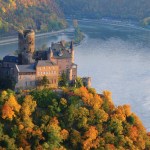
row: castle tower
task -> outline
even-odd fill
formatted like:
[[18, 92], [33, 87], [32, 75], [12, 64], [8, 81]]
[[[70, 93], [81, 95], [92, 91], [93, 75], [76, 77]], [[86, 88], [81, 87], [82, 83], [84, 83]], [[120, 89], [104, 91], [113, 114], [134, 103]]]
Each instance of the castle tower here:
[[48, 58], [50, 61], [53, 56], [53, 52], [51, 48], [49, 48], [48, 57]]
[[20, 52], [23, 52], [34, 53], [35, 49], [35, 32], [32, 30], [21, 30], [20, 32], [19, 30], [18, 37], [18, 47]]
[[74, 63], [74, 52], [73, 41], [71, 41], [70, 47], [72, 59], [72, 63]]
[[32, 30], [21, 30], [20, 32], [19, 30], [18, 37], [18, 48], [20, 53], [19, 56], [21, 58], [20, 61], [21, 64], [29, 64], [33, 62], [34, 61], [32, 57], [33, 57], [33, 54], [35, 50], [35, 32]]
[[83, 77], [82, 80], [85, 87], [90, 88], [91, 86], [91, 77]]
[[69, 69], [68, 72], [68, 77], [69, 81], [72, 81], [72, 76], [73, 72], [72, 69]]

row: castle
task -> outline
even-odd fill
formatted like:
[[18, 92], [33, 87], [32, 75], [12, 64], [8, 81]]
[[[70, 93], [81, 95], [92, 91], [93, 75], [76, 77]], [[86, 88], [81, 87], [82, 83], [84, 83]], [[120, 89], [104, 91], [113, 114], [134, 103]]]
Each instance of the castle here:
[[[59, 77], [63, 74], [61, 73], [65, 73], [69, 82], [75, 82], [75, 81], [77, 77], [77, 66], [74, 62], [74, 49], [73, 42], [70, 42], [70, 44], [67, 49], [66, 47], [66, 43], [65, 41], [61, 41], [57, 43], [52, 43], [50, 48], [46, 50], [40, 51], [35, 51], [35, 32], [32, 30], [26, 30], [22, 31], [19, 31], [18, 36], [18, 51], [19, 49], [18, 57], [14, 56], [5, 56], [1, 62], [0, 60], [0, 78], [10, 78], [14, 80], [16, 84], [15, 85], [15, 89], [24, 89], [35, 88], [43, 77], [46, 76], [49, 81], [49, 87], [53, 88], [57, 88], [58, 87], [58, 83]], [[83, 80], [86, 86], [90, 86], [91, 84], [91, 78], [83, 78]]]

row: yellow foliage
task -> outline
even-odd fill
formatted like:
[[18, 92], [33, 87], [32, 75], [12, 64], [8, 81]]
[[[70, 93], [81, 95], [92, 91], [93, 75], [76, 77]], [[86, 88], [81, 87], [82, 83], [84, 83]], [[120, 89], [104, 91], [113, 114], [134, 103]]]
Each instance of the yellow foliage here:
[[8, 91], [2, 91], [1, 96], [2, 99], [5, 99], [8, 93], [6, 92]]
[[111, 102], [112, 102], [112, 93], [109, 91], [105, 90], [104, 92], [103, 90], [103, 94], [106, 99]]
[[33, 100], [32, 96], [28, 95], [25, 97], [25, 98], [21, 108], [21, 111], [24, 116], [30, 116], [35, 109], [36, 105], [37, 107], [36, 101]]
[[67, 105], [67, 100], [63, 98], [61, 98], [60, 103], [63, 105]]
[[6, 11], [5, 7], [2, 7], [3, 14], [4, 13], [6, 13]]
[[21, 123], [19, 126], [19, 130], [25, 129], [24, 128], [24, 127]]
[[118, 106], [115, 110], [113, 115], [110, 117], [115, 118], [119, 120], [124, 121], [126, 120], [126, 118], [125, 112], [122, 106]]
[[16, 100], [16, 99], [14, 95], [10, 95], [9, 99], [8, 99], [7, 103], [14, 111], [19, 112], [21, 107]]

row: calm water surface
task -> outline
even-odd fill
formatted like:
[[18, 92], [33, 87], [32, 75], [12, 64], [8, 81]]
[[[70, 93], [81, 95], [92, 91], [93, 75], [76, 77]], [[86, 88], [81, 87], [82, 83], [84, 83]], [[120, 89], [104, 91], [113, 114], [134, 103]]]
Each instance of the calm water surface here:
[[[86, 38], [81, 44], [75, 48], [75, 61], [78, 65], [78, 72], [79, 76], [92, 76], [92, 86], [100, 93], [104, 90], [108, 90], [112, 91], [113, 95], [113, 99], [116, 105], [125, 104], [130, 104], [133, 110], [141, 119], [148, 130], [150, 131], [150, 31], [142, 28], [138, 27], [123, 25], [101, 24], [97, 22], [85, 21], [80, 21], [79, 23], [82, 30], [86, 34]], [[56, 36], [46, 36], [36, 39], [36, 47], [41, 47], [44, 43], [50, 46], [52, 41], [56, 42], [62, 39], [68, 40], [72, 38], [72, 34], [67, 33], [65, 34], [59, 34]], [[0, 58], [7, 54], [12, 54], [17, 48], [17, 43], [16, 42], [5, 45], [0, 44]]]

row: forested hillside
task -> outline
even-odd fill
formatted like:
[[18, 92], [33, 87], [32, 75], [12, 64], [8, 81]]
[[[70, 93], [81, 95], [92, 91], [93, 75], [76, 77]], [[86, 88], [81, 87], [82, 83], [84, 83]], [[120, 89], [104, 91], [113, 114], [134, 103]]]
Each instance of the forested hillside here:
[[32, 28], [38, 31], [48, 31], [57, 30], [65, 27], [66, 26], [66, 22], [64, 21], [64, 17], [62, 12], [59, 8], [55, 0], [4, 0], [0, 0], [0, 33], [11, 32], [15, 30], [26, 28]]
[[26, 91], [16, 94], [9, 90], [0, 93], [0, 149], [24, 150], [94, 150], [150, 150], [150, 137], [139, 118], [132, 112], [129, 105], [115, 106], [113, 102], [109, 91], [104, 91], [102, 95], [97, 94], [95, 90], [90, 88], [81, 87], [72, 89], [67, 88], [63, 88], [63, 90], [58, 92], [49, 89]]
[[64, 12], [67, 16], [71, 16], [91, 18], [108, 17], [112, 17], [120, 19], [135, 19], [140, 20], [150, 16], [150, 1], [148, 0], [57, 0], [62, 8], [63, 8]]
[[47, 31], [57, 30], [66, 27], [66, 23], [64, 20], [64, 12], [66, 17], [79, 18], [79, 17], [84, 18], [84, 17], [89, 18], [96, 18], [109, 17], [117, 19], [131, 19], [135, 20], [142, 21], [144, 25], [149, 24], [150, 10], [150, 2], [147, 0], [131, 0], [133, 1], [127, 0], [91, 0], [93, 1], [87, 0], [32, 0], [0, 0], [0, 34], [13, 32], [14, 31], [25, 28], [32, 28], [38, 31], [46, 32]]

